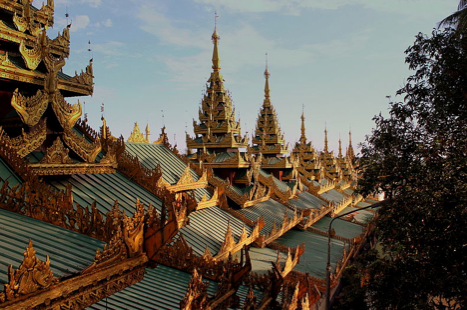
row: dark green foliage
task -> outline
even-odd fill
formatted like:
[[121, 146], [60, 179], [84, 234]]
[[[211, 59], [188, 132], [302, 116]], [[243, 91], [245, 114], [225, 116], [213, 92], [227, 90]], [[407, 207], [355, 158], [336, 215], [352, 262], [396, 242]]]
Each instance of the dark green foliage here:
[[408, 48], [406, 61], [416, 74], [408, 78], [407, 83], [397, 94], [404, 97], [404, 101], [391, 103], [389, 119], [380, 115], [375, 117], [376, 128], [362, 148], [362, 163], [364, 174], [360, 184], [364, 193], [381, 190], [394, 201], [381, 209], [376, 230], [387, 255], [368, 266], [371, 280], [367, 288], [367, 299], [375, 309], [467, 309], [467, 61], [467, 37], [451, 29], [434, 31], [432, 37], [418, 34], [414, 46]]

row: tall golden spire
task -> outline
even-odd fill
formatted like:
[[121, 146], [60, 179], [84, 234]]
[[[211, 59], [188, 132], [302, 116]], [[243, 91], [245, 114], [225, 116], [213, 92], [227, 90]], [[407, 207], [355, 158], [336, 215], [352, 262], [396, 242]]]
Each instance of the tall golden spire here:
[[339, 145], [339, 149], [338, 158], [342, 158], [342, 152], [341, 139], [339, 135], [339, 142], [338, 140]]
[[145, 129], [145, 137], [148, 143], [149, 143], [150, 130], [148, 122], [147, 125]]
[[216, 11], [215, 16], [215, 27], [214, 32], [212, 36], [213, 43], [214, 45], [212, 61], [213, 64], [212, 69], [213, 67], [214, 71], [219, 71], [220, 69], [220, 60], [218, 50], [218, 42], [220, 38], [218, 34], [217, 33], [217, 18], [218, 16]]
[[346, 155], [349, 159], [353, 160], [355, 156], [353, 148], [352, 143], [351, 131], [349, 129], [349, 145], [347, 150]]
[[324, 144], [325, 142], [324, 149], [325, 154], [326, 154], [330, 153], [328, 151], [328, 143], [327, 132], [327, 128], [325, 125], [325, 132], [324, 130], [325, 135], [325, 139]]
[[265, 89], [264, 87], [265, 96], [263, 104], [264, 107], [270, 106], [270, 96], [269, 81], [269, 77], [270, 75], [268, 70], [267, 53], [266, 54], [266, 66], [264, 74], [265, 78]]
[[301, 118], [301, 132], [300, 143], [305, 144], [306, 144], [306, 139], [307, 141], [306, 134], [305, 123], [304, 106], [303, 107]]

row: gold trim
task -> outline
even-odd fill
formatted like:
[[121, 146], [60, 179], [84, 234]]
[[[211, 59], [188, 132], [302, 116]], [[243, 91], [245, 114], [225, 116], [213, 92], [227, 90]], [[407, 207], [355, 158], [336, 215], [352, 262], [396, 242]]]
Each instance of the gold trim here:
[[0, 294], [0, 304], [6, 301], [13, 301], [21, 296], [36, 292], [36, 291], [46, 289], [59, 280], [54, 278], [52, 270], [50, 268], [50, 262], [48, 254], [44, 263], [37, 258], [31, 239], [30, 241], [26, 250], [23, 254], [24, 258], [21, 264], [17, 270], [14, 270], [12, 265], [9, 266], [8, 271], [8, 284], [4, 284], [4, 292]]
[[93, 143], [87, 142], [84, 136], [80, 137], [70, 129], [65, 129], [62, 138], [67, 145], [72, 150], [86, 162], [90, 163], [94, 162], [97, 156], [101, 150], [102, 146], [99, 137]]
[[16, 110], [20, 117], [23, 122], [27, 125], [31, 127], [36, 125], [39, 121], [46, 110], [48, 106], [48, 95], [40, 90], [37, 91], [36, 95], [30, 97], [26, 97], [20, 94], [18, 87], [13, 93], [12, 97], [11, 102], [12, 107]]
[[47, 134], [46, 121], [46, 117], [40, 121], [38, 125], [32, 128], [27, 134], [22, 127], [22, 134], [14, 138], [10, 138], [11, 147], [15, 149], [20, 157], [24, 157], [42, 145], [46, 138]]

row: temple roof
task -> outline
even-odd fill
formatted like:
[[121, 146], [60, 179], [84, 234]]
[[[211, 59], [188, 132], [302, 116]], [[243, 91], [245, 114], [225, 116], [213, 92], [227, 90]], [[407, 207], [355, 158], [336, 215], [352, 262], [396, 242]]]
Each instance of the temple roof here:
[[46, 255], [50, 256], [50, 266], [55, 277], [66, 276], [76, 272], [79, 272], [94, 262], [94, 256], [97, 249], [102, 249], [105, 243], [96, 239], [25, 216], [1, 209], [0, 210], [0, 247], [0, 284], [4, 284], [8, 283], [7, 270], [7, 266], [11, 264], [16, 268], [24, 261], [23, 253], [28, 246], [29, 239], [33, 241], [33, 245], [37, 256], [41, 261], [45, 261]]

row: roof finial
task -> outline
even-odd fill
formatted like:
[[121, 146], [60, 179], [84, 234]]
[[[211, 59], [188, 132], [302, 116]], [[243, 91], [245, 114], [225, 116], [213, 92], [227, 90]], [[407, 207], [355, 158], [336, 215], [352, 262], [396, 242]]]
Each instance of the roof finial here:
[[266, 66], [264, 74], [265, 76], [265, 86], [264, 90], [265, 94], [265, 98], [264, 101], [263, 106], [269, 106], [270, 104], [270, 96], [269, 81], [268, 81], [270, 75], [268, 69], [268, 56], [267, 52], [265, 53], [266, 59]]
[[325, 139], [324, 143], [325, 141], [324, 151], [326, 155], [329, 153], [328, 150], [328, 145], [327, 130], [327, 124], [325, 122]]
[[339, 152], [338, 157], [341, 158], [342, 158], [342, 150], [341, 141], [341, 137], [339, 133], [339, 142], [338, 140], [339, 144]]
[[217, 33], [217, 18], [219, 17], [217, 14], [217, 10], [215, 13], [215, 27], [214, 32], [212, 36], [214, 47], [212, 60], [213, 64], [212, 68], [216, 71], [218, 71], [220, 68], [220, 61], [218, 53], [218, 42], [220, 38]]
[[304, 107], [304, 103], [302, 106], [301, 124], [301, 132], [300, 143], [305, 144], [306, 144], [306, 135], [305, 122]]

